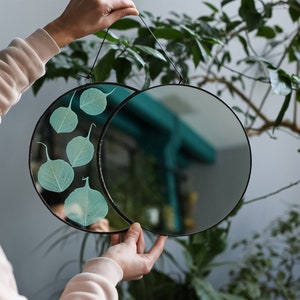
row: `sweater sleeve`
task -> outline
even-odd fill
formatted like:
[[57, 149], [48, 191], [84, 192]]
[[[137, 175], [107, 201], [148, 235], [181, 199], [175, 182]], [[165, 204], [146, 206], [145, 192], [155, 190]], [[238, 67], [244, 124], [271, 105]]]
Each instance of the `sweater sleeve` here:
[[89, 260], [84, 267], [83, 272], [73, 277], [66, 286], [64, 291], [59, 300], [94, 300], [98, 299], [105, 300], [118, 300], [118, 295], [117, 290], [115, 286], [121, 281], [123, 276], [123, 272], [120, 266], [113, 260], [108, 258], [101, 257]]
[[7, 259], [1, 247], [0, 248], [0, 299], [13, 300], [26, 300], [26, 298], [18, 294], [18, 292], [15, 280], [13, 273], [13, 270], [11, 265]]
[[10, 108], [12, 106], [18, 102], [23, 92], [27, 90], [37, 79], [44, 75], [45, 71], [45, 65], [50, 58], [59, 53], [60, 49], [50, 35], [44, 29], [39, 29], [24, 40], [19, 38], [14, 39], [7, 48], [0, 51], [0, 123], [1, 121], [1, 115], [5, 115]]

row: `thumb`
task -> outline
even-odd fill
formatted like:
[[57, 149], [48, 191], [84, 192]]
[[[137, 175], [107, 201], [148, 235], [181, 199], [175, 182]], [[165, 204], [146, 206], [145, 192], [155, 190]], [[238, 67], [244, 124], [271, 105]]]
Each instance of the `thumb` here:
[[133, 223], [131, 225], [126, 233], [124, 240], [125, 243], [129, 242], [129, 243], [133, 242], [135, 245], [138, 242], [140, 235], [142, 231], [141, 227], [139, 223]]

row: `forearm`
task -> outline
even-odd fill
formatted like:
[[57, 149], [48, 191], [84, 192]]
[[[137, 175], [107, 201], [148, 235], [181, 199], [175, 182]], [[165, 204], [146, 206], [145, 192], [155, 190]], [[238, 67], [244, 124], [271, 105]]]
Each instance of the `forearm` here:
[[73, 277], [69, 282], [59, 300], [72, 300], [76, 299], [85, 300], [92, 300], [96, 299], [107, 300], [118, 300], [118, 295], [117, 290], [115, 286], [121, 281], [123, 276], [123, 272], [119, 265], [111, 259], [105, 258], [96, 258], [88, 261], [83, 270], [83, 272]]
[[0, 51], [0, 116], [6, 114], [10, 107], [18, 102], [23, 92], [27, 90], [32, 85], [34, 81], [41, 77], [45, 71], [45, 66], [46, 62], [59, 52], [59, 48], [55, 42], [46, 31], [42, 29], [39, 29], [24, 40], [18, 39], [13, 40], [7, 48]]

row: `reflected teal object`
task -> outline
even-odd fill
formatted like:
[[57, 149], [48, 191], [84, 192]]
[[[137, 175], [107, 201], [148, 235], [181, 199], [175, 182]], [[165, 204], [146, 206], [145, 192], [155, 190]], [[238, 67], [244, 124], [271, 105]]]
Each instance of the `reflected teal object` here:
[[94, 155], [94, 146], [89, 140], [91, 132], [92, 126], [95, 126], [95, 124], [91, 124], [88, 134], [86, 137], [80, 136], [74, 137], [68, 144], [66, 150], [67, 155], [72, 167], [77, 167], [85, 165], [89, 163], [92, 159]]
[[98, 191], [90, 188], [89, 183], [89, 178], [85, 178], [86, 183], [84, 187], [75, 189], [66, 199], [64, 205], [64, 211], [67, 217], [73, 221], [81, 225], [86, 227], [91, 225], [97, 222], [102, 219], [107, 215], [108, 211], [108, 205], [105, 199], [102, 194]]
[[72, 182], [74, 178], [74, 172], [71, 166], [65, 161], [61, 159], [53, 160], [49, 159], [48, 151], [46, 145], [40, 143], [45, 146], [46, 150], [47, 162], [41, 165], [38, 172], [38, 180], [41, 186], [45, 189], [49, 191], [58, 192], [63, 192], [69, 187]]
[[72, 103], [72, 101], [76, 92], [76, 90], [73, 94], [68, 107], [60, 107], [55, 110], [51, 115], [50, 119], [50, 123], [54, 130], [58, 133], [68, 133], [74, 131], [78, 123], [78, 118], [76, 113], [72, 111], [71, 107]]

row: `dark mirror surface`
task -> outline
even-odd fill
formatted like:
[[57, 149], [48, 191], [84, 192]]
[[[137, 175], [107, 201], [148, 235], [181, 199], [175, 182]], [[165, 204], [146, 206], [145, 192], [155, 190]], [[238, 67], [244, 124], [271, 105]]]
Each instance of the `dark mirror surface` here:
[[104, 196], [100, 182], [97, 162], [98, 158], [97, 154], [100, 134], [103, 126], [109, 116], [122, 101], [136, 91], [132, 88], [115, 84], [103, 83], [82, 86], [68, 92], [57, 99], [45, 112], [38, 122], [33, 134], [30, 147], [29, 165], [32, 179], [35, 187], [42, 200], [52, 213], [67, 224], [79, 229], [97, 232], [118, 232], [128, 228], [128, 224], [112, 207], [110, 203]]
[[99, 153], [99, 164], [100, 176], [105, 194], [124, 218], [131, 222], [140, 222], [144, 228], [153, 232], [171, 235], [182, 235], [191, 234], [205, 230], [219, 223], [233, 210], [243, 196], [249, 181], [251, 169], [251, 153], [247, 136], [238, 118], [228, 106], [217, 97], [203, 90], [188, 85], [164, 85], [133, 94], [119, 105], [107, 121], [100, 136]]

